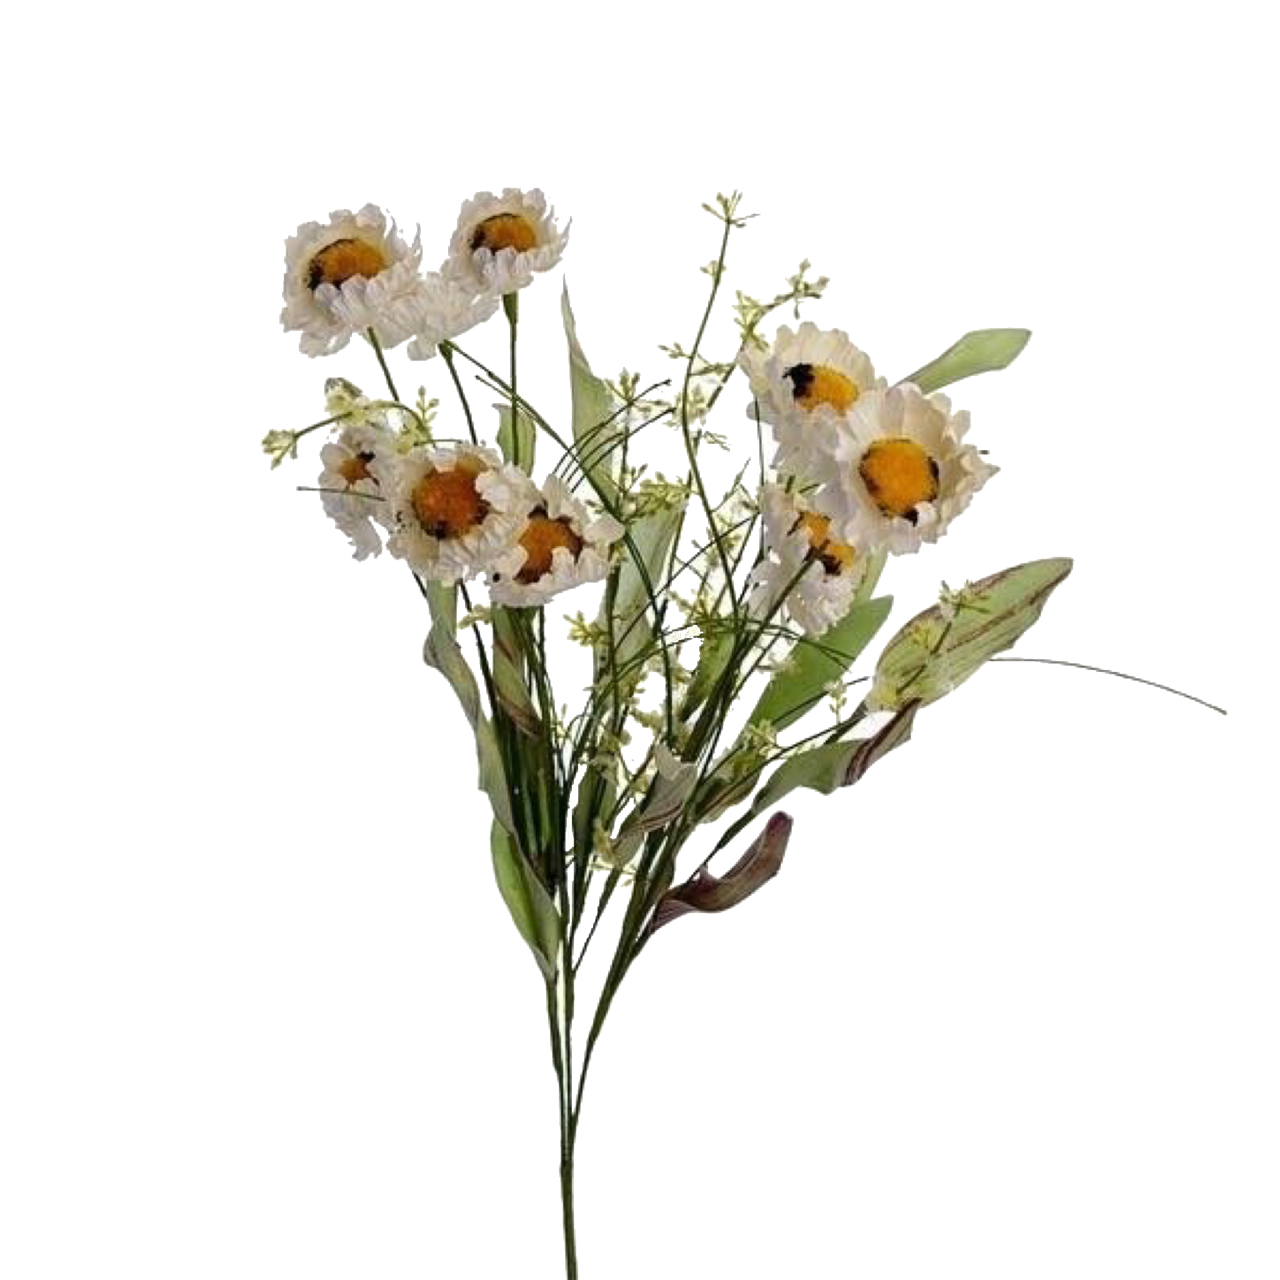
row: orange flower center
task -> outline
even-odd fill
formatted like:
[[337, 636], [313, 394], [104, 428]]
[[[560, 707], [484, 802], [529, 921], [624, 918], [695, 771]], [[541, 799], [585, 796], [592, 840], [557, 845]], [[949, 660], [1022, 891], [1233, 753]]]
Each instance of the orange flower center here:
[[538, 235], [536, 227], [523, 215], [511, 213], [501, 213], [485, 219], [475, 229], [471, 237], [470, 246], [473, 251], [484, 247], [495, 253], [506, 248], [513, 248], [522, 253], [538, 246]]
[[458, 538], [482, 523], [490, 508], [476, 489], [477, 472], [460, 465], [450, 470], [429, 472], [414, 486], [411, 498], [414, 511], [425, 532], [439, 539]]
[[373, 453], [361, 452], [344, 459], [336, 469], [348, 485], [354, 485], [360, 481], [373, 478], [367, 465], [374, 457]]
[[865, 452], [859, 464], [859, 472], [872, 498], [886, 516], [904, 518], [914, 524], [917, 518], [916, 508], [919, 503], [935, 500], [939, 487], [939, 469], [937, 464], [921, 445], [907, 438], [895, 437], [876, 440]]
[[526, 560], [516, 576], [518, 581], [526, 584], [535, 582], [551, 571], [553, 564], [553, 552], [558, 548], [566, 548], [576, 561], [584, 542], [573, 530], [568, 520], [562, 518], [553, 520], [544, 514], [533, 514], [518, 543], [526, 551]]
[[852, 546], [832, 540], [829, 535], [831, 522], [828, 518], [809, 511], [801, 515], [801, 522], [818, 561], [829, 575], [836, 576], [852, 566], [858, 558], [858, 553]]
[[794, 401], [806, 410], [812, 410], [824, 403], [840, 412], [846, 412], [860, 396], [860, 390], [856, 383], [845, 374], [828, 366], [803, 363], [788, 368], [784, 374], [792, 383]]
[[309, 261], [307, 276], [308, 287], [313, 290], [324, 284], [339, 286], [353, 277], [372, 278], [386, 268], [388, 263], [383, 251], [377, 246], [369, 242], [352, 238], [343, 238], [333, 242], [318, 251]]

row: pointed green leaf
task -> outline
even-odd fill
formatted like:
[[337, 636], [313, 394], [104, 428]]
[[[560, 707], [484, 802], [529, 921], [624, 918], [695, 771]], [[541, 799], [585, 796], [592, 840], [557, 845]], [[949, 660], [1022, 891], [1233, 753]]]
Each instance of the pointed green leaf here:
[[554, 904], [546, 889], [520, 854], [513, 838], [503, 827], [496, 823], [491, 827], [491, 848], [495, 875], [501, 895], [519, 932], [531, 949], [546, 980], [552, 981], [556, 975], [561, 935], [561, 921]]
[[[651, 648], [653, 635], [653, 607], [650, 592], [660, 599], [666, 576], [666, 563], [681, 523], [682, 509], [676, 507], [657, 510], [634, 521], [629, 528], [629, 539], [621, 546], [616, 588], [610, 605], [606, 596], [596, 623], [606, 630], [611, 627], [616, 649], [614, 661], [617, 668], [624, 669], [623, 690], [634, 687], [643, 672], [637, 658]], [[597, 678], [610, 675], [606, 640], [601, 644], [597, 659]]]
[[530, 737], [539, 737], [543, 730], [542, 721], [534, 705], [524, 673], [523, 649], [514, 610], [496, 606], [492, 613], [492, 672], [498, 700], [503, 710], [522, 733]]
[[1032, 335], [1029, 330], [1017, 328], [976, 330], [967, 333], [938, 357], [902, 380], [915, 384], [928, 393], [971, 376], [1005, 368], [1021, 353]]
[[871, 737], [821, 746], [784, 760], [757, 794], [749, 815], [758, 815], [797, 788], [808, 788], [824, 794], [855, 784], [874, 763], [909, 739], [918, 703], [912, 702], [899, 711]]
[[568, 345], [572, 404], [572, 425], [577, 459], [598, 492], [606, 502], [612, 502], [617, 492], [617, 477], [620, 460], [617, 447], [622, 438], [621, 424], [614, 417], [618, 407], [608, 385], [593, 373], [577, 337], [576, 326], [566, 282], [562, 292], [562, 317]]
[[680, 719], [687, 721], [713, 691], [723, 676], [734, 648], [734, 633], [727, 620], [722, 628], [703, 635], [700, 647], [699, 658], [679, 709]]
[[879, 660], [868, 705], [877, 709], [898, 709], [915, 700], [925, 705], [947, 694], [973, 675], [986, 660], [1011, 646], [1038, 619], [1050, 594], [1071, 573], [1071, 559], [1053, 558], [1021, 564], [978, 581], [953, 594], [948, 603], [925, 610], [905, 625], [890, 641]]
[[516, 426], [513, 430], [513, 417], [510, 404], [496, 406], [499, 415], [498, 444], [503, 457], [528, 474], [532, 473], [535, 458], [536, 440], [536, 426], [524, 411], [515, 415]]
[[509, 831], [514, 829], [505, 774], [492, 725], [483, 714], [477, 683], [456, 639], [457, 589], [437, 582], [426, 582], [424, 589], [433, 621], [424, 648], [424, 661], [442, 673], [453, 688], [475, 735], [479, 770], [478, 786], [488, 795], [495, 816]]
[[697, 765], [683, 762], [673, 756], [665, 746], [660, 744], [657, 749], [657, 770], [643, 802], [625, 821], [614, 842], [613, 857], [615, 865], [626, 865], [647, 833], [664, 827], [680, 816], [698, 780]]
[[800, 639], [787, 662], [772, 677], [749, 719], [751, 725], [771, 724], [778, 730], [796, 721], [823, 698], [829, 685], [842, 677], [881, 627], [892, 607], [892, 597], [886, 596], [858, 604], [835, 626], [816, 639]]

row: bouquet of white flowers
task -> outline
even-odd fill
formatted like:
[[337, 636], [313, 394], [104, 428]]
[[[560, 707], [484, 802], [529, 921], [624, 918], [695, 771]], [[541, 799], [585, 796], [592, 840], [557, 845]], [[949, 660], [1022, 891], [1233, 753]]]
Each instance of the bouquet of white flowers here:
[[[828, 794], [858, 782], [877, 760], [906, 741], [921, 710], [956, 688], [1028, 630], [1072, 567], [1063, 557], [1023, 563], [952, 590], [897, 629], [865, 676], [850, 671], [889, 617], [891, 598], [876, 594], [891, 556], [914, 553], [945, 534], [998, 470], [969, 439], [969, 417], [941, 388], [1012, 362], [1030, 337], [1024, 329], [979, 329], [907, 376], [890, 383], [841, 329], [782, 325], [767, 339], [765, 321], [821, 297], [826, 284], [805, 261], [774, 297], [734, 296], [737, 348], [714, 360], [704, 349], [733, 234], [747, 223], [736, 192], [704, 206], [720, 226], [705, 308], [690, 343], [663, 348], [676, 374], [648, 385], [628, 371], [610, 381], [594, 373], [579, 342], [567, 291], [562, 306], [571, 401], [563, 413], [542, 412], [523, 395], [518, 378], [519, 294], [560, 262], [569, 237], [539, 191], [505, 190], [466, 201], [441, 268], [423, 273], [420, 246], [374, 205], [302, 226], [287, 242], [283, 321], [308, 356], [334, 355], [356, 337], [377, 362], [386, 393], [368, 394], [341, 376], [328, 379], [323, 420], [264, 439], [274, 466], [296, 456], [303, 438], [321, 432], [319, 498], [361, 560], [386, 551], [406, 564], [431, 616], [424, 657], [453, 687], [475, 741], [480, 783], [494, 815], [487, 842], [501, 897], [541, 971], [558, 1093], [566, 1275], [578, 1275], [573, 1210], [574, 1142], [593, 1053], [621, 983], [657, 931], [682, 916], [732, 909], [780, 871], [793, 821], [774, 807], [798, 787]], [[424, 390], [402, 398], [386, 354], [400, 345], [414, 362], [438, 358], [451, 411]], [[506, 369], [494, 371], [458, 342], [502, 311], [508, 333]], [[710, 419], [738, 372], [737, 422], [715, 432]], [[707, 825], [733, 814], [690, 869], [679, 866]], [[711, 861], [751, 826], [746, 845], [729, 869], [713, 873]], [[495, 420], [484, 421], [471, 403], [477, 383], [500, 400]], [[567, 635], [547, 634], [566, 608]], [[585, 688], [576, 705], [561, 695]]]

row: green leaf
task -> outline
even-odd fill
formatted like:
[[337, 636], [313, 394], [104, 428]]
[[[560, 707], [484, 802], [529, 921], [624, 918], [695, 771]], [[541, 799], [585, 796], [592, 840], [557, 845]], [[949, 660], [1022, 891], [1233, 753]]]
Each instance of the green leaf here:
[[[611, 627], [616, 646], [614, 661], [618, 667], [627, 669], [622, 681], [621, 698], [637, 683], [642, 673], [637, 659], [652, 646], [653, 622], [650, 589], [660, 598], [665, 580], [667, 559], [681, 523], [682, 510], [676, 507], [659, 509], [634, 521], [629, 528], [629, 540], [622, 545], [616, 587], [610, 608], [607, 595], [596, 623], [606, 631]], [[607, 659], [608, 638], [601, 643], [597, 659], [598, 679], [610, 675]]]
[[907, 623], [890, 641], [879, 660], [868, 705], [877, 709], [898, 709], [915, 700], [924, 705], [943, 697], [968, 679], [990, 657], [1012, 646], [1038, 619], [1050, 594], [1070, 574], [1073, 562], [1065, 557], [1030, 562], [1001, 571], [951, 594], [947, 604], [930, 607]]
[[572, 404], [572, 426], [577, 458], [599, 494], [608, 503], [612, 503], [617, 493], [617, 478], [620, 461], [617, 449], [608, 447], [612, 443], [621, 443], [623, 427], [613, 418], [618, 407], [609, 386], [592, 372], [577, 336], [576, 326], [566, 282], [562, 292], [562, 317], [568, 346]]
[[538, 426], [529, 410], [525, 410], [516, 421], [516, 429], [514, 434], [511, 427], [511, 406], [507, 404], [493, 404], [498, 413], [498, 451], [505, 461], [529, 475], [534, 474], [534, 455], [538, 446]]
[[662, 745], [658, 745], [657, 770], [642, 804], [628, 816], [616, 838], [613, 853], [615, 865], [623, 866], [636, 851], [646, 834], [666, 826], [682, 814], [698, 780], [699, 772], [696, 765], [678, 760]]
[[524, 673], [523, 649], [514, 610], [495, 606], [492, 612], [492, 673], [498, 701], [504, 711], [521, 732], [530, 737], [539, 737], [543, 731], [542, 721], [534, 705]]
[[519, 852], [514, 839], [500, 824], [494, 823], [491, 829], [491, 849], [496, 880], [503, 899], [519, 932], [532, 951], [546, 980], [553, 981], [556, 975], [561, 937], [561, 920], [550, 895]]
[[786, 759], [771, 776], [755, 797], [749, 816], [758, 815], [797, 788], [806, 788], [825, 794], [855, 784], [876, 761], [908, 740], [919, 703], [911, 702], [900, 710], [871, 737], [821, 746]]
[[477, 683], [456, 639], [457, 588], [437, 582], [426, 582], [424, 588], [433, 623], [424, 646], [423, 656], [426, 663], [443, 674], [454, 690], [475, 735], [479, 772], [478, 785], [487, 795], [496, 818], [509, 830], [514, 830], [506, 778], [493, 727], [483, 713]]
[[816, 639], [800, 639], [784, 665], [770, 680], [749, 719], [749, 725], [772, 724], [775, 729], [782, 729], [800, 718], [823, 698], [829, 685], [843, 676], [884, 623], [892, 606], [892, 597], [885, 596], [857, 605], [835, 626]]
[[679, 709], [680, 718], [686, 722], [706, 700], [723, 676], [734, 648], [735, 635], [727, 617], [724, 626], [708, 634], [704, 632], [699, 651], [699, 658]]
[[1014, 361], [1031, 338], [1031, 330], [1016, 328], [978, 330], [967, 333], [938, 357], [902, 380], [913, 383], [927, 394], [950, 384], [981, 373], [1003, 369]]

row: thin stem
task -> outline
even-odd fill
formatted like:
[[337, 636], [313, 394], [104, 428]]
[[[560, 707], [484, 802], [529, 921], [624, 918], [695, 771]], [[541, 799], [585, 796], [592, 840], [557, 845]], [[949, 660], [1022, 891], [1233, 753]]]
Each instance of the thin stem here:
[[388, 366], [380, 343], [373, 327], [369, 327], [367, 331], [367, 337], [374, 351], [393, 400], [399, 402], [400, 398]]
[[1013, 662], [1060, 666], [1093, 672], [1144, 685], [1177, 696], [1225, 716], [1229, 713], [1224, 708], [1192, 694], [1165, 684], [1120, 671], [1068, 660], [1030, 657], [1008, 656], [993, 658], [989, 661], [996, 662]]
[[472, 443], [478, 445], [479, 440], [475, 426], [472, 412], [454, 362], [452, 344], [444, 342], [438, 347], [448, 369], [463, 409]]

